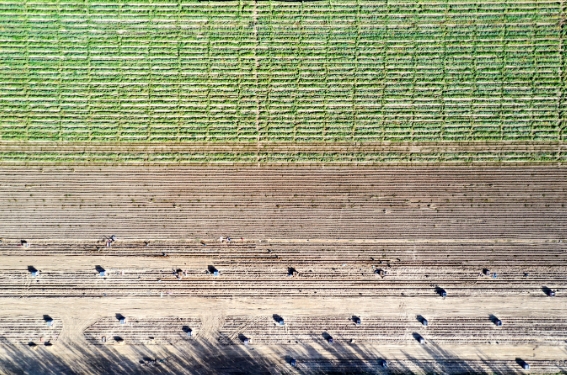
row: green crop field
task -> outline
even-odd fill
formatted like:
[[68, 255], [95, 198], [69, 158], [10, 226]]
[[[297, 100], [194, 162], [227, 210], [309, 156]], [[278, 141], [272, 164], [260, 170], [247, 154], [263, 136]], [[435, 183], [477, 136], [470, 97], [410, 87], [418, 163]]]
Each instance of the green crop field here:
[[314, 1], [296, 2], [272, 1], [209, 1], [105, 0], [0, 0], [0, 141], [113, 142], [181, 142], [232, 143], [277, 142], [425, 142], [530, 141], [565, 142], [566, 115], [567, 2], [539, 0], [405, 0]]

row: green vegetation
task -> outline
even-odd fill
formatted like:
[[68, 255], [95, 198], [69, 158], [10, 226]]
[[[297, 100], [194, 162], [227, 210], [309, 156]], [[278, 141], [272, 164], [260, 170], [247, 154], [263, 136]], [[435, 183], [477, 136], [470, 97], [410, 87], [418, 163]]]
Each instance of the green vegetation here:
[[566, 2], [503, 0], [490, 1], [438, 0], [381, 0], [293, 2], [273, 1], [234, 1], [230, 2], [125, 0], [2, 0], [0, 4], [0, 140], [119, 142], [316, 142], [565, 141], [567, 47]]
[[515, 152], [511, 151], [497, 152], [489, 150], [482, 152], [442, 152], [428, 153], [422, 152], [408, 153], [397, 151], [367, 153], [346, 151], [322, 152], [318, 151], [308, 152], [253, 153], [247, 152], [145, 152], [115, 152], [111, 151], [91, 152], [62, 152], [48, 151], [34, 152], [24, 151], [0, 152], [0, 161], [5, 164], [106, 164], [176, 164], [247, 164], [251, 165], [262, 164], [278, 165], [291, 163], [296, 164], [311, 164], [315, 163], [360, 165], [387, 164], [430, 164], [443, 163], [448, 164], [497, 163], [567, 163], [567, 152]]

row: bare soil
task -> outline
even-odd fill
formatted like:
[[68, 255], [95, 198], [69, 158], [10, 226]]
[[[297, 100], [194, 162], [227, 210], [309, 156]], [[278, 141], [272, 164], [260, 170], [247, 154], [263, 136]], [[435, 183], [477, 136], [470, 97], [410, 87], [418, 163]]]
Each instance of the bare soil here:
[[[567, 373], [566, 265], [567, 169], [562, 167], [313, 168], [276, 168], [40, 167], [1, 167], [0, 173], [0, 373], [74, 374], [103, 373], [289, 374], [298, 373], [524, 373], [520, 365], [528, 361], [531, 373]], [[106, 239], [113, 235], [117, 238], [108, 248]], [[276, 325], [277, 316], [284, 318], [285, 326]], [[56, 322], [52, 329], [45, 324], [50, 317]], [[25, 239], [30, 247], [20, 246]]]

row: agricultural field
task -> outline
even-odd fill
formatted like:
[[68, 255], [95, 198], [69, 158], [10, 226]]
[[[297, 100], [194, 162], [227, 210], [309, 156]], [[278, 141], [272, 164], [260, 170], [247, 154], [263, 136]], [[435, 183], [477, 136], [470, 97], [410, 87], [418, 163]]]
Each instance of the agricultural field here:
[[291, 375], [296, 374], [567, 374], [567, 134], [567, 0], [232, 0], [0, 0], [0, 374], [105, 374]]
[[[241, 163], [338, 162], [396, 163], [425, 162], [554, 162], [566, 160], [565, 151], [553, 152], [565, 144], [566, 40], [567, 5], [562, 1], [405, 1], [333, 0], [296, 2], [282, 1], [66, 1], [3, 0], [0, 6], [0, 140], [5, 147], [16, 141], [19, 151], [0, 150], [1, 162], [197, 163], [237, 162]], [[422, 144], [453, 143], [457, 150], [429, 154], [379, 151], [373, 148], [352, 152], [344, 144]], [[34, 142], [104, 144], [114, 151], [89, 153], [35, 153], [26, 142]], [[258, 145], [283, 144], [292, 146], [281, 153], [192, 151], [192, 144]], [[142, 155], [128, 152], [128, 143], [187, 145], [187, 150], [157, 152], [146, 147]], [[457, 147], [464, 142], [473, 142], [488, 154], [480, 158]], [[525, 151], [525, 143], [545, 145], [545, 153]], [[503, 153], [493, 144], [505, 143], [513, 149]], [[325, 152], [324, 145], [344, 145], [343, 149]], [[310, 145], [309, 152], [298, 152], [293, 146]]]
[[[0, 170], [0, 370], [4, 373], [231, 374], [431, 374], [522, 374], [524, 362], [530, 364], [530, 374], [566, 374], [565, 358], [567, 273], [566, 230], [567, 170], [558, 166], [506, 167], [311, 167], [83, 166], [68, 166], [2, 166]], [[56, 322], [54, 327], [46, 326], [46, 315]]]

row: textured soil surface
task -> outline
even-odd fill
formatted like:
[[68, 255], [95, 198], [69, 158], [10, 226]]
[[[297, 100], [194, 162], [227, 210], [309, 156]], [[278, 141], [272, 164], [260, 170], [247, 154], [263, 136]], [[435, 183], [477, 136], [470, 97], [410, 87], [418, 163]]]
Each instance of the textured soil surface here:
[[181, 373], [211, 374], [376, 373], [523, 373], [522, 364], [529, 363], [531, 373], [567, 373], [566, 265], [567, 169], [563, 167], [311, 168], [296, 168], [16, 167], [1, 167], [0, 171], [0, 373], [73, 374], [100, 373], [126, 374]]

